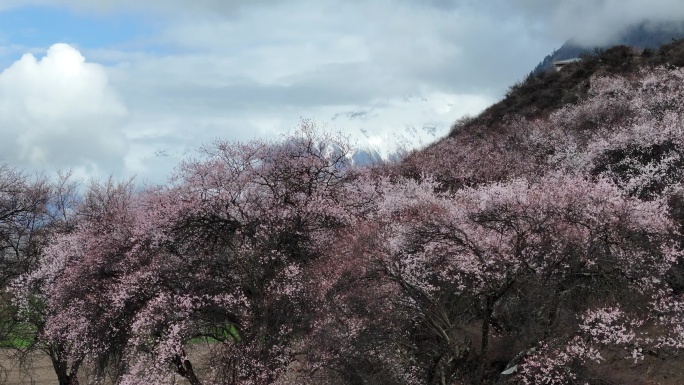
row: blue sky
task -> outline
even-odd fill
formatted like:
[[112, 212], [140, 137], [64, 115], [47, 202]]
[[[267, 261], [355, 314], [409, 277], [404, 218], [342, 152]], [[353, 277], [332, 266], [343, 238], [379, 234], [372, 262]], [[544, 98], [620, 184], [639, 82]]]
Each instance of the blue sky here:
[[91, 12], [75, 12], [64, 7], [50, 7], [31, 6], [14, 9], [0, 13], [0, 22], [3, 38], [16, 44], [32, 47], [42, 47], [49, 46], [57, 42], [75, 44], [81, 47], [90, 48], [121, 45], [148, 36], [152, 36], [159, 26], [141, 15], [117, 13], [113, 14], [99, 14]]
[[398, 149], [420, 147], [447, 133], [450, 125], [464, 114], [475, 114], [501, 97], [509, 86], [522, 78], [546, 55], [572, 35], [591, 45], [645, 18], [664, 20], [684, 20], [684, 5], [679, 0], [556, 0], [425, 0], [194, 0], [0, 0], [0, 129], [5, 140], [0, 143], [0, 161], [28, 170], [73, 169], [79, 177], [136, 176], [141, 181], [162, 182], [180, 159], [194, 154], [197, 147], [218, 138], [244, 141], [256, 138], [276, 139], [294, 128], [301, 118], [311, 118], [327, 129], [348, 134], [359, 147], [370, 147], [386, 155]]

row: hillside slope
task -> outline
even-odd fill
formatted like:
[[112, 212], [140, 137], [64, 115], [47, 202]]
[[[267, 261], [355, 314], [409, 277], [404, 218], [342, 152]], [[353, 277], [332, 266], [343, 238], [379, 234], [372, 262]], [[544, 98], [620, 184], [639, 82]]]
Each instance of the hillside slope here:
[[[399, 167], [402, 173], [415, 176], [423, 172], [434, 174], [440, 182], [452, 187], [477, 184], [520, 176], [536, 175], [548, 167], [564, 167], [560, 162], [563, 153], [572, 149], [578, 153], [567, 161], [577, 161], [581, 157], [591, 157], [586, 162], [598, 162], [608, 155], [595, 154], [597, 143], [612, 142], [625, 135], [634, 135], [615, 148], [604, 148], [603, 152], [616, 151], [628, 152], [645, 133], [634, 132], [639, 128], [648, 127], [648, 135], [657, 135], [652, 139], [666, 152], [675, 151], [673, 144], [661, 138], [664, 132], [677, 124], [672, 119], [680, 119], [683, 82], [680, 75], [684, 64], [684, 40], [679, 40], [654, 51], [648, 51], [637, 57], [629, 47], [618, 46], [569, 66], [561, 71], [530, 76], [523, 82], [513, 86], [502, 100], [488, 108], [480, 116], [456, 122], [449, 136], [423, 150], [411, 153]], [[609, 166], [595, 163], [596, 170]], [[657, 151], [643, 148], [639, 151]], [[589, 169], [577, 170], [590, 173]]]
[[[529, 195], [508, 192], [507, 187], [518, 183], [547, 191], [533, 191], [540, 196], [551, 193], [560, 206], [576, 187], [573, 183], [608, 184], [630, 199], [663, 207], [677, 228], [669, 236], [680, 250], [684, 225], [684, 74], [684, 39], [638, 56], [627, 46], [617, 46], [553, 73], [541, 73], [513, 86], [503, 99], [476, 117], [462, 120], [455, 124], [449, 136], [427, 148], [413, 153], [388, 172], [420, 180], [437, 179], [440, 190], [447, 193], [464, 191], [479, 195], [485, 208], [491, 201], [510, 199], [502, 209], [504, 213], [490, 229], [504, 236], [506, 228], [523, 238], [546, 230], [519, 228], [513, 213], [517, 204], [529, 205]], [[601, 359], [574, 362], [578, 382], [563, 382], [568, 379], [548, 379], [549, 383], [634, 384], [684, 384], [682, 348], [670, 335], [677, 327], [653, 327], [666, 311], [642, 310], [650, 307], [644, 302], [639, 308], [647, 326], [622, 342], [603, 340], [596, 336], [584, 340], [602, 347], [592, 353]], [[684, 290], [684, 260], [680, 257], [665, 274], [656, 273], [652, 278], [670, 298], [680, 298]], [[526, 331], [521, 329], [509, 339], [493, 340], [496, 345], [489, 359], [493, 368], [499, 354], [510, 360], [512, 353], [504, 353], [505, 349], [524, 340]], [[650, 347], [631, 343], [641, 334], [650, 336], [643, 341], [668, 340]], [[472, 220], [482, 221], [499, 214], [485, 210]], [[547, 183], [548, 179], [557, 181], [560, 175], [569, 183], [561, 187]], [[587, 318], [568, 309], [565, 320]], [[507, 317], [504, 305], [492, 317]], [[623, 245], [633, 241], [630, 235], [614, 245]], [[623, 295], [618, 291], [608, 295], [612, 300]], [[510, 368], [513, 363], [503, 364], [499, 369]], [[583, 192], [577, 192], [578, 199], [584, 199]], [[631, 297], [630, 302], [639, 303], [637, 297]], [[539, 379], [542, 375], [538, 373], [530, 378]], [[617, 328], [629, 328], [626, 322]], [[524, 313], [528, 318], [537, 313]], [[490, 196], [490, 189], [499, 189]], [[502, 335], [511, 332], [503, 328]], [[592, 308], [588, 302], [581, 305]]]

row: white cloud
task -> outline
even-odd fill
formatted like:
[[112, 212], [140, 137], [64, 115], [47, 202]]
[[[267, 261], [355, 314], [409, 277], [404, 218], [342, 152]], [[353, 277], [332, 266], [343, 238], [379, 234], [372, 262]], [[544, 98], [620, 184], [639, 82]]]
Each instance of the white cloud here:
[[[380, 1], [339, 3], [330, 1], [246, 10], [237, 18], [208, 17], [201, 22], [194, 18], [183, 18], [161, 33], [161, 40], [178, 49], [167, 53], [131, 53], [99, 49], [85, 52], [94, 59], [121, 63], [114, 68], [108, 68], [111, 80], [131, 108], [131, 123], [126, 129], [132, 148], [125, 163], [141, 175], [156, 179], [184, 156], [200, 145], [218, 137], [243, 141], [258, 137], [275, 138], [294, 127], [301, 118], [311, 118], [328, 127], [357, 137], [362, 147], [371, 138], [386, 138], [381, 152], [389, 153], [398, 141], [390, 138], [392, 131], [403, 131], [408, 127], [436, 126], [438, 135], [446, 134], [450, 125], [464, 113], [474, 113], [495, 99], [491, 95], [500, 92], [487, 80], [499, 78], [517, 80], [535, 64], [535, 57], [527, 58], [528, 63], [510, 58], [525, 56], [525, 51], [513, 45], [502, 47], [498, 52], [485, 48], [469, 54], [466, 50], [477, 45], [472, 36], [480, 36], [487, 43], [494, 23], [472, 9], [450, 10], [448, 16], [434, 9]], [[373, 109], [372, 118], [362, 121], [345, 119], [337, 114]], [[422, 98], [446, 105], [436, 99], [456, 99], [451, 107], [427, 108]], [[500, 54], [509, 58], [508, 65], [500, 69], [496, 59]], [[419, 138], [419, 145], [438, 138], [430, 134]], [[497, 74], [479, 73], [483, 67], [497, 69]], [[516, 28], [518, 21], [503, 23], [508, 28]], [[368, 15], [383, 15], [379, 19]]]
[[[52, 91], [32, 91], [21, 100], [31, 99], [31, 95], [70, 94], [53, 102], [44, 102], [41, 113], [31, 112], [19, 101], [10, 108], [16, 135], [25, 130], [32, 133], [3, 146], [14, 149], [3, 156], [31, 165], [95, 167], [103, 174], [113, 172], [136, 173], [143, 179], [161, 181], [180, 158], [192, 153], [198, 146], [218, 137], [243, 141], [258, 137], [274, 138], [295, 126], [301, 117], [311, 118], [328, 127], [358, 136], [360, 146], [376, 141], [387, 145], [401, 140], [392, 139], [393, 132], [426, 128], [418, 139], [423, 144], [435, 138], [432, 133], [445, 134], [451, 123], [464, 113], [474, 113], [496, 99], [509, 85], [523, 77], [545, 55], [558, 45], [503, 0], [488, 2], [433, 0], [427, 2], [380, 0], [354, 1], [324, 0], [279, 1], [206, 1], [152, 0], [145, 2], [102, 0], [26, 0], [13, 5], [33, 4], [71, 7], [81, 12], [140, 12], [165, 19], [156, 35], [145, 37], [156, 49], [146, 50], [145, 43], [82, 49], [89, 63], [75, 57], [58, 59], [66, 66], [75, 69], [84, 87], [67, 87], [56, 80], [67, 76], [50, 69], [39, 84]], [[11, 89], [31, 89], [29, 77], [20, 77], [18, 68], [55, 67], [52, 52], [40, 61], [23, 59], [7, 70], [10, 79], [23, 79]], [[348, 118], [344, 113], [369, 111], [364, 120]], [[71, 143], [68, 151], [58, 152], [54, 143]], [[109, 96], [98, 99], [96, 89]]]
[[108, 82], [107, 73], [101, 65], [87, 62], [80, 52], [67, 44], [56, 44], [49, 48], [44, 58], [38, 59], [31, 54], [27, 54], [0, 73], [0, 129], [3, 139], [0, 143], [2, 160], [27, 167], [74, 168], [83, 175], [95, 175], [121, 171], [123, 164], [122, 160], [127, 150], [127, 143], [121, 128], [127, 117], [127, 109]]

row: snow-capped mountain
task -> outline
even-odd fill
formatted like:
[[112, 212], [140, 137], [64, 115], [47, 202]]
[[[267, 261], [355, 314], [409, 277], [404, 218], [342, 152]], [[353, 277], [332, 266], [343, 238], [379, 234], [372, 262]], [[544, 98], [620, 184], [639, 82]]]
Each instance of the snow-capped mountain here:
[[350, 106], [345, 110], [333, 113], [328, 120], [328, 128], [340, 131], [349, 136], [355, 145], [356, 150], [353, 156], [353, 161], [358, 164], [372, 163], [382, 160], [395, 160], [411, 150], [421, 148], [447, 135], [451, 126], [456, 120], [465, 115], [478, 113], [491, 104], [490, 100], [480, 96], [468, 95], [456, 95], [441, 93], [434, 93], [421, 96], [410, 95], [399, 99], [378, 101], [367, 107]]

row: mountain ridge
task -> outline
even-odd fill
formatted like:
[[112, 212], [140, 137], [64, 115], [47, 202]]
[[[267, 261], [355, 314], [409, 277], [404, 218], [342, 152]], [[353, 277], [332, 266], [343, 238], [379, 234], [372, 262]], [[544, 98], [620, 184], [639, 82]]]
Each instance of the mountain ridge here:
[[642, 49], [656, 49], [663, 45], [678, 39], [684, 38], [684, 23], [680, 24], [656, 24], [643, 22], [628, 29], [621, 35], [603, 44], [587, 46], [579, 43], [573, 39], [566, 41], [561, 47], [545, 57], [532, 71], [531, 74], [538, 74], [542, 72], [553, 70], [553, 62], [575, 58], [585, 55], [590, 55], [617, 45], [622, 45]]
[[[495, 181], [510, 175], [514, 160], [506, 157], [518, 157], [510, 150], [527, 141], [530, 127], [541, 124], [564, 109], [577, 109], [590, 100], [597, 81], [623, 80], [629, 84], [631, 78], [644, 76], [640, 72], [661, 68], [666, 70], [684, 67], [684, 38], [652, 50], [638, 55], [630, 47], [616, 46], [564, 67], [562, 71], [544, 72], [529, 76], [523, 81], [513, 85], [501, 100], [487, 108], [478, 116], [457, 121], [452, 127], [448, 136], [429, 145], [424, 149], [409, 153], [403, 161], [396, 166], [395, 172], [405, 176], [418, 178], [424, 174], [432, 175], [446, 188], [451, 189]], [[524, 151], [530, 151], [529, 166], [518, 164], [521, 168], [534, 167], [530, 164], [550, 155], [537, 152], [533, 147]], [[595, 122], [587, 121], [584, 129], [588, 133], [604, 118], [597, 115]], [[672, 101], [666, 101], [662, 103], [668, 108]], [[543, 136], [549, 133], [536, 133]], [[625, 119], [618, 116], [613, 119]]]

